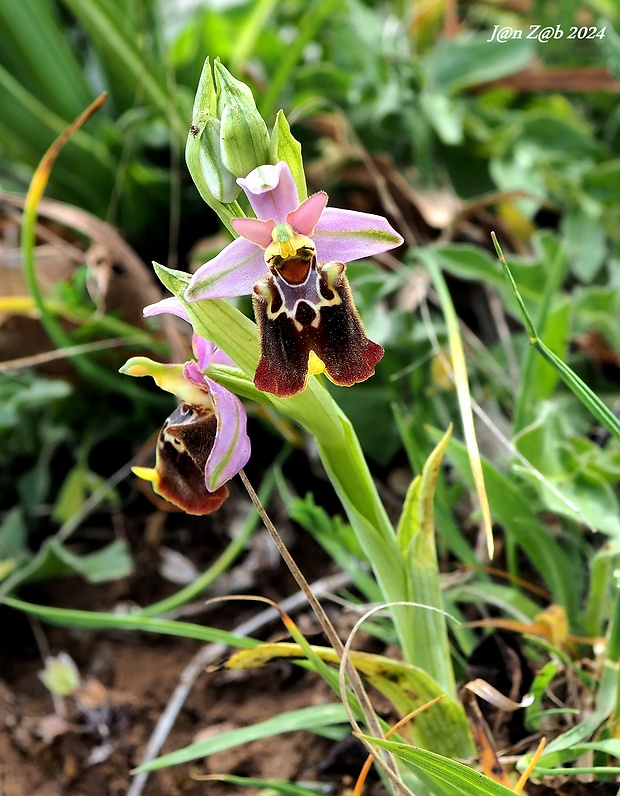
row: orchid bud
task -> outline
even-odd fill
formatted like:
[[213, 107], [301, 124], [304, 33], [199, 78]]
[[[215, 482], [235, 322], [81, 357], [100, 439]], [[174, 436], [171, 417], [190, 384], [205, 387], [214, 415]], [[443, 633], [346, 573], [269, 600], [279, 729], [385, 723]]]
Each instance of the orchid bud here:
[[189, 132], [186, 149], [186, 160], [191, 176], [202, 194], [204, 186], [214, 198], [223, 203], [233, 202], [237, 197], [241, 189], [236, 183], [235, 176], [226, 167], [223, 162], [220, 143], [220, 121], [213, 116], [206, 114], [202, 118], [194, 116], [193, 122]]
[[206, 202], [213, 207], [213, 199], [221, 203], [229, 203], [235, 200], [240, 190], [235, 181], [235, 177], [224, 165], [220, 149], [220, 121], [216, 118], [217, 108], [217, 93], [209, 59], [207, 58], [203, 67], [194, 103], [192, 117], [186, 148], [186, 161], [192, 178]]
[[270, 145], [269, 134], [265, 123], [257, 109], [251, 91], [248, 86], [237, 80], [216, 60], [214, 67], [218, 89], [217, 96], [217, 105], [221, 123], [220, 134], [220, 141], [223, 164], [236, 177], [244, 177], [257, 167], [270, 162]]

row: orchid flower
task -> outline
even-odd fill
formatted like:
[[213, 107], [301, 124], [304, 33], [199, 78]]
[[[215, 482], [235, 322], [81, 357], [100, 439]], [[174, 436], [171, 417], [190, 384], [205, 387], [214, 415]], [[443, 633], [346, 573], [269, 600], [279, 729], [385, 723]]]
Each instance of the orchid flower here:
[[[378, 254], [400, 245], [403, 241], [383, 216], [326, 207], [328, 197], [325, 192], [316, 193], [300, 204], [297, 188], [287, 163], [255, 168], [246, 178], [237, 180], [246, 194], [257, 218], [233, 218], [232, 227], [241, 235], [212, 260], [199, 268], [191, 279], [185, 297], [189, 302], [251, 294], [261, 340], [261, 356], [255, 377], [256, 387], [279, 397], [291, 396], [304, 389], [310, 374], [324, 372], [336, 384], [350, 386], [371, 376], [383, 353], [382, 347], [368, 339], [351, 295], [344, 263]], [[158, 311], [147, 307], [147, 314], [174, 310], [171, 303], [164, 307], [160, 303]]]
[[[211, 513], [219, 508], [228, 495], [227, 481], [240, 471], [247, 462], [250, 454], [250, 442], [246, 432], [246, 415], [244, 407], [237, 397], [204, 374], [210, 364], [233, 364], [229, 358], [204, 338], [193, 335], [193, 349], [196, 359], [182, 364], [161, 364], [144, 357], [134, 357], [121, 369], [124, 374], [135, 376], [151, 376], [161, 388], [176, 395], [182, 403], [165, 421], [158, 438], [155, 468], [133, 467], [133, 473], [152, 483], [154, 492], [188, 513], [199, 515]], [[188, 320], [179, 302], [167, 309]]]

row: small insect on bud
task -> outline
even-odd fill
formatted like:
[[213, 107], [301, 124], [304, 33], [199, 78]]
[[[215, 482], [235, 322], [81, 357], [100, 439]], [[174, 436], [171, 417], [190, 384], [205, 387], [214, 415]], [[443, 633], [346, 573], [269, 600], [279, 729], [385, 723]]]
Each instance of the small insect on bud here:
[[241, 189], [236, 182], [235, 176], [226, 167], [223, 162], [220, 144], [220, 121], [213, 116], [205, 114], [203, 119], [195, 119], [190, 128], [186, 149], [186, 161], [192, 178], [196, 184], [205, 186], [215, 199], [223, 203], [233, 202], [237, 197]]

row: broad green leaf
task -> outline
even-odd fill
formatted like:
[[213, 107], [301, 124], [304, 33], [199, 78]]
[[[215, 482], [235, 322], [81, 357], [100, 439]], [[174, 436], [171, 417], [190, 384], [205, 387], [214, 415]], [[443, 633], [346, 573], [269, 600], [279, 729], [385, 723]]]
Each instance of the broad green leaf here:
[[617, 322], [617, 318], [620, 317], [620, 290], [611, 286], [592, 285], [587, 287], [577, 288], [572, 292], [571, 297], [573, 304], [573, 327], [574, 333], [582, 334], [591, 332], [593, 329], [600, 332], [603, 336], [615, 350], [620, 350], [620, 326]]
[[[617, 80], [620, 80], [620, 37], [608, 18], [600, 21], [601, 27], [605, 27], [606, 34], [602, 40], [600, 45], [605, 56], [608, 67]], [[613, 11], [610, 7], [609, 12]]]
[[5, 515], [0, 526], [0, 584], [26, 560], [31, 556], [27, 546], [27, 539], [26, 526], [21, 507], [14, 507]]
[[421, 92], [419, 100], [422, 108], [426, 116], [435, 129], [440, 139], [444, 144], [453, 146], [462, 143], [463, 135], [463, 126], [464, 108], [460, 103], [435, 90]]
[[562, 416], [553, 402], [546, 402], [542, 406], [536, 421], [521, 432], [515, 439], [517, 449], [547, 481], [542, 481], [529, 470], [518, 466], [518, 471], [537, 491], [543, 504], [549, 510], [569, 517], [579, 523], [585, 522], [598, 530], [613, 536], [620, 537], [620, 506], [607, 477], [601, 475], [591, 466], [586, 457], [576, 457]]
[[488, 35], [463, 35], [456, 38], [438, 40], [430, 53], [420, 62], [430, 90], [443, 90], [453, 93], [482, 82], [496, 80], [525, 68], [535, 56], [533, 42], [526, 39], [510, 39], [504, 42], [487, 42]]
[[605, 259], [607, 252], [607, 236], [601, 222], [601, 208], [598, 207], [588, 213], [581, 205], [573, 208], [563, 216], [561, 227], [567, 242], [567, 254], [572, 272], [581, 282], [590, 283], [595, 278]]
[[[460, 702], [445, 695], [444, 691], [423, 669], [382, 656], [363, 652], [352, 651], [349, 655], [350, 661], [369, 683], [390, 700], [401, 717], [424, 705], [438, 696], [443, 695], [442, 699], [427, 710], [420, 712], [408, 725], [408, 730], [417, 743], [450, 756], [466, 757], [474, 753], [467, 720]], [[288, 657], [304, 657], [304, 652], [298, 644], [289, 643], [263, 644], [253, 649], [236, 653], [226, 663], [227, 668], [236, 669], [256, 668], [275, 658]], [[339, 664], [339, 658], [331, 648], [313, 647], [313, 651], [324, 661], [335, 664]]]
[[11, 574], [0, 586], [0, 595], [8, 594], [24, 583], [54, 577], [79, 575], [94, 583], [125, 577], [133, 572], [133, 564], [127, 544], [121, 540], [116, 540], [97, 552], [82, 556], [76, 556], [53, 537], [46, 540], [38, 552], [27, 564]]
[[584, 189], [591, 198], [602, 205], [617, 205], [620, 201], [620, 159], [616, 158], [599, 164], [588, 170], [584, 176], [583, 185]]
[[27, 549], [27, 531], [22, 510], [18, 507], [14, 507], [4, 516], [0, 525], [0, 559], [12, 556], [18, 556], [23, 554]]
[[68, 474], [64, 481], [57, 499], [52, 516], [60, 524], [66, 522], [82, 506], [87, 495], [87, 488], [88, 474], [86, 468], [79, 462]]

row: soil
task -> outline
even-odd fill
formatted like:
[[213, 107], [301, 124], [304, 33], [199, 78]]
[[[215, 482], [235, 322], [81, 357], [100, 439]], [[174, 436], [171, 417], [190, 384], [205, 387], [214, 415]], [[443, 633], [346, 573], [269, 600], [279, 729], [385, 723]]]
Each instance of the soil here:
[[[181, 638], [126, 632], [86, 632], [30, 623], [21, 613], [0, 606], [0, 793], [4, 796], [120, 796], [126, 794], [132, 780], [131, 770], [141, 761], [148, 740], [183, 671], [201, 646], [200, 642]], [[285, 661], [246, 672], [214, 671], [200, 675], [167, 740], [162, 752], [177, 750], [207, 734], [250, 725], [289, 710], [333, 701], [333, 696], [317, 676]], [[241, 746], [198, 761], [151, 774], [143, 790], [144, 796], [186, 796], [208, 792], [215, 795], [257, 792], [192, 778], [209, 772], [282, 779], [294, 782], [330, 782], [330, 792], [338, 792], [353, 780], [346, 762], [339, 766], [336, 742], [305, 732], [295, 732]], [[176, 590], [160, 576], [157, 563], [162, 546], [176, 548], [200, 568], [208, 564], [225, 540], [218, 532], [204, 535], [204, 519], [168, 515], [154, 523], [152, 514], [144, 525], [162, 524], [170, 529], [160, 533], [155, 547], [129, 530], [138, 573], [130, 578], [95, 586], [76, 579], [49, 581], [23, 589], [19, 596], [32, 602], [88, 610], [108, 611], [127, 600], [146, 605]], [[49, 654], [68, 653], [75, 662], [85, 684], [80, 705], [72, 698], [62, 699], [60, 715], [39, 675], [43, 667], [41, 648], [48, 646]], [[278, 600], [296, 591], [289, 575], [275, 557], [265, 553], [258, 568], [256, 549], [264, 545], [259, 535], [252, 540], [251, 573], [247, 593], [261, 593]], [[243, 602], [219, 603], [207, 613], [183, 617], [189, 621], [232, 629], [241, 621], [265, 607]], [[309, 580], [334, 570], [328, 559], [307, 535], [298, 532], [292, 543], [295, 557], [303, 563]], [[264, 630], [264, 638], [287, 638], [281, 627], [274, 624]], [[316, 629], [310, 616], [295, 616], [308, 634]]]

